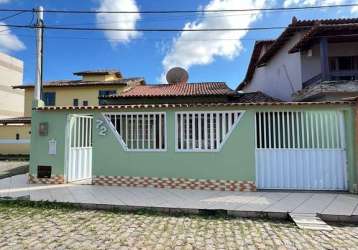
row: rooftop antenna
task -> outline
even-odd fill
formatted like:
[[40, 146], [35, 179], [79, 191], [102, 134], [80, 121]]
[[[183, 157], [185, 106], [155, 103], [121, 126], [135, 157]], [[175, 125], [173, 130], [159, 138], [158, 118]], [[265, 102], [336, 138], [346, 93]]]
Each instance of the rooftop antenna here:
[[169, 84], [174, 83], [187, 83], [189, 77], [188, 72], [184, 69], [180, 67], [174, 67], [169, 70], [166, 75], [166, 79]]
[[42, 98], [43, 76], [43, 28], [44, 24], [43, 17], [43, 8], [44, 7], [40, 6], [35, 10], [37, 17], [37, 21], [35, 25], [36, 31], [36, 73], [35, 71], [36, 81], [34, 95], [35, 105], [37, 106], [41, 106]]

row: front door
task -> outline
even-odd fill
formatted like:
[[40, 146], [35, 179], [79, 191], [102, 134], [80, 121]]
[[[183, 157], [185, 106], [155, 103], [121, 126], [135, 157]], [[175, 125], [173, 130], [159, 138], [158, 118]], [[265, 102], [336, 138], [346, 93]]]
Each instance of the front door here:
[[68, 122], [69, 122], [68, 152], [67, 165], [67, 182], [76, 182], [86, 184], [90, 184], [92, 180], [92, 131], [93, 117], [88, 115], [71, 115]]

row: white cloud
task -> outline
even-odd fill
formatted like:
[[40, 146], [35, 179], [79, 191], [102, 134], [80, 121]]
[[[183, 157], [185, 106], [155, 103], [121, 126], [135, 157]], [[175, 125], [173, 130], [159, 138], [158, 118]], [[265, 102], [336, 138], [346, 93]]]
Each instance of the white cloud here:
[[[117, 13], [110, 14], [100, 13], [96, 15], [97, 22], [97, 26], [100, 28], [128, 29], [136, 29], [136, 23], [140, 18], [140, 14], [136, 13], [124, 14], [115, 14]], [[96, 10], [101, 11], [139, 11], [138, 7], [135, 0], [101, 0], [99, 8]], [[136, 31], [104, 31], [105, 35], [112, 45], [115, 45], [121, 43], [126, 43], [135, 38], [141, 35]]]
[[344, 0], [324, 0], [326, 1], [318, 0], [285, 0], [283, 4], [285, 6], [283, 7], [301, 6], [305, 6], [324, 5], [334, 5], [347, 3], [350, 1]]
[[0, 0], [0, 4], [6, 3], [10, 2], [10, 0]]
[[[17, 51], [22, 50], [26, 48], [24, 44], [20, 41], [16, 35], [12, 34], [11, 30], [8, 28], [4, 22], [0, 22], [1, 27], [0, 28], [0, 51], [6, 52], [13, 51]], [[1, 26], [4, 25], [6, 26]]]
[[[326, 1], [318, 0], [284, 0], [283, 5], [285, 6], [284, 7], [303, 6], [309, 6], [328, 5], [348, 4], [358, 4], [358, 0], [353, 1], [345, 0], [324, 0]], [[352, 14], [358, 13], [358, 6], [354, 6], [350, 10]]]
[[[164, 72], [161, 79], [164, 80], [164, 74], [170, 67], [179, 66], [187, 69], [194, 65], [204, 65], [212, 63], [216, 57], [223, 57], [228, 59], [232, 59], [240, 53], [243, 47], [240, 39], [246, 35], [247, 31], [228, 31], [206, 32], [187, 32], [183, 31], [173, 41], [172, 45], [162, 62], [164, 68]], [[202, 17], [193, 22], [186, 23], [183, 29], [194, 29], [227, 28], [248, 28], [254, 22], [260, 18], [261, 13], [259, 11], [244, 14], [230, 13], [222, 14], [206, 12]], [[268, 4], [268, 0], [211, 0], [208, 5], [203, 7], [204, 10], [233, 9], [262, 8]], [[193, 42], [187, 42], [193, 40]]]

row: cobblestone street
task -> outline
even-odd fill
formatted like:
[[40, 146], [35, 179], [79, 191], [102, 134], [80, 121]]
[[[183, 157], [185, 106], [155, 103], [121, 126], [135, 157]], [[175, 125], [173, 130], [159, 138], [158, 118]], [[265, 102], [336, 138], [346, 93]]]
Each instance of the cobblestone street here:
[[337, 249], [347, 248], [351, 249], [358, 248], [358, 227], [350, 225], [333, 225], [334, 231], [307, 231], [299, 229], [291, 222], [281, 221], [256, 220], [236, 218], [193, 216], [173, 216], [148, 213], [136, 213], [95, 211], [59, 208], [33, 208], [33, 207], [8, 204], [0, 204], [0, 249], [116, 249], [120, 248], [155, 249], [249, 249], [263, 248], [280, 249]]

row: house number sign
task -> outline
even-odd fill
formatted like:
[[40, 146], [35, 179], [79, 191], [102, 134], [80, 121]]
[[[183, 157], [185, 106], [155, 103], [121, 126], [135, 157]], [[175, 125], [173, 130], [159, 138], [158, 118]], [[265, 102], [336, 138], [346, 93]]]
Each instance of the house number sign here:
[[105, 125], [104, 121], [103, 121], [99, 119], [97, 119], [96, 122], [96, 128], [98, 132], [98, 135], [103, 136], [105, 136], [107, 133], [107, 127]]

